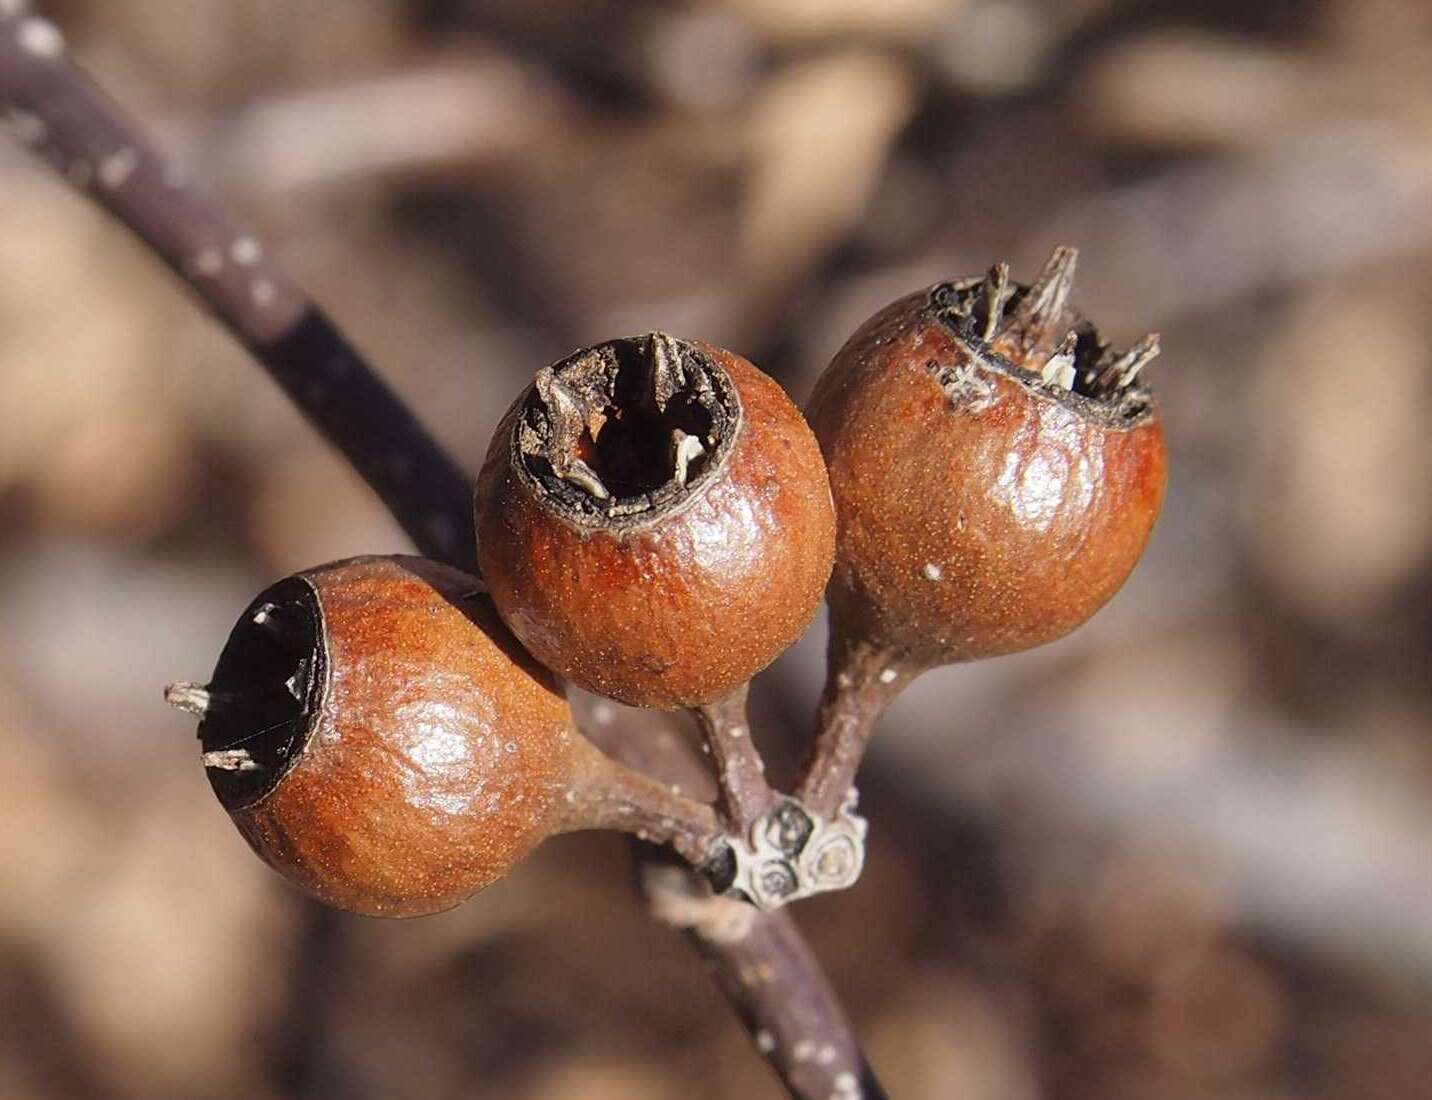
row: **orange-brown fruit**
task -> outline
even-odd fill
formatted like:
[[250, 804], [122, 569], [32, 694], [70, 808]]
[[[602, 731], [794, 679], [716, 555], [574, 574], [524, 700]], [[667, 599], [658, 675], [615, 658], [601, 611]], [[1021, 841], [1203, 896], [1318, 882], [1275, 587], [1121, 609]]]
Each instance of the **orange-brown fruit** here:
[[934, 665], [1018, 651], [1056, 639], [1084, 622], [1120, 588], [1143, 552], [1163, 500], [1166, 472], [1163, 428], [1153, 396], [1137, 375], [1158, 349], [1153, 336], [1123, 354], [1112, 351], [1088, 322], [1066, 306], [1076, 254], [1059, 248], [1033, 286], [1013, 285], [1003, 264], [984, 277], [942, 283], [895, 301], [859, 329], [828, 366], [811, 399], [807, 413], [825, 454], [839, 518], [838, 554], [829, 594], [836, 637], [890, 657], [889, 681]]
[[801, 415], [778, 384], [745, 360], [720, 348], [656, 333], [598, 344], [541, 371], [498, 427], [477, 485], [476, 508], [480, 565], [502, 618], [541, 662], [586, 689], [635, 705], [669, 708], [714, 702], [771, 662], [804, 631], [820, 602], [834, 554], [834, 512], [820, 449]]
[[328, 565], [282, 580], [254, 599], [233, 630], [208, 685], [179, 684], [169, 688], [169, 701], [199, 714], [205, 766], [214, 791], [254, 850], [285, 877], [331, 905], [370, 916], [415, 916], [448, 909], [504, 875], [548, 834], [607, 824], [612, 800], [633, 777], [574, 732], [570, 710], [547, 672], [532, 662], [500, 622], [477, 579], [449, 567], [416, 557], [365, 557]]

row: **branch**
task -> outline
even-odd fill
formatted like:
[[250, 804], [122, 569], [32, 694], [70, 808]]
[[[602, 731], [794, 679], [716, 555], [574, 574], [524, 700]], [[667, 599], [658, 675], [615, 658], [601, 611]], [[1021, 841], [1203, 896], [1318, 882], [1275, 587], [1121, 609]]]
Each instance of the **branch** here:
[[812, 814], [832, 819], [847, 802], [877, 721], [884, 710], [918, 673], [919, 667], [898, 654], [851, 639], [848, 633], [833, 617], [827, 659], [827, 675], [816, 719], [816, 737], [795, 794]]
[[[61, 34], [50, 21], [26, 13], [26, 0], [0, 0], [0, 106], [7, 108], [10, 130], [80, 190], [126, 225], [188, 285], [232, 335], [258, 360], [319, 431], [355, 466], [424, 554], [473, 569], [473, 545], [469, 480], [301, 289], [271, 260], [257, 239], [241, 231], [179, 176], [143, 134], [68, 60]], [[828, 982], [787, 914], [759, 914], [740, 904], [745, 927], [716, 932], [708, 920], [686, 924], [750, 1033], [796, 1100], [882, 1100], [883, 1094], [867, 1070], [851, 1028]], [[645, 764], [664, 782], [679, 768], [689, 791], [700, 790], [710, 779], [691, 747], [669, 736], [639, 736], [625, 729], [605, 747], [628, 763]], [[691, 874], [681, 871], [682, 890], [706, 916], [738, 904], [706, 895]], [[649, 894], [660, 911], [663, 891]], [[673, 920], [667, 885], [665, 917]]]
[[61, 34], [49, 20], [23, 13], [23, 0], [0, 0], [0, 105], [8, 109], [9, 130], [78, 189], [117, 218], [177, 274], [268, 373], [312, 423], [358, 471], [424, 554], [471, 569], [473, 542], [469, 479], [448, 457], [330, 321], [272, 259], [256, 237], [240, 229], [186, 181], [133, 123], [68, 59]]
[[764, 777], [765, 765], [753, 742], [746, 713], [748, 685], [743, 686], [715, 703], [693, 708], [692, 712], [715, 759], [722, 803], [729, 828], [737, 836], [745, 838], [756, 820], [771, 807], [776, 797]]
[[[712, 894], [708, 884], [670, 861], [662, 850], [642, 845], [636, 849], [643, 888], [656, 918], [684, 932], [709, 965], [719, 985], [733, 1005], [756, 1046], [796, 1100], [886, 1100], [886, 1095], [867, 1064], [838, 998], [787, 909], [760, 912], [748, 904]], [[702, 760], [659, 712], [627, 711], [623, 723], [599, 720], [593, 711], [611, 705], [579, 695], [574, 701], [582, 730], [600, 747], [632, 769], [654, 776], [695, 798], [712, 799], [718, 792]]]
[[816, 1100], [886, 1100], [886, 1095], [865, 1060], [839, 1001], [788, 910], [758, 912], [747, 904], [693, 891], [694, 879], [680, 867], [652, 860], [642, 862], [642, 883], [657, 917], [683, 930], [709, 964], [717, 982], [737, 1010], [755, 1044], [794, 1097]]
[[565, 807], [576, 829], [601, 829], [623, 832], [649, 844], [670, 847], [695, 868], [705, 865], [724, 835], [713, 806], [686, 796], [679, 790], [638, 769], [610, 764], [616, 757], [610, 752], [604, 752], [604, 761], [610, 765], [600, 782], [589, 782], [570, 792]]

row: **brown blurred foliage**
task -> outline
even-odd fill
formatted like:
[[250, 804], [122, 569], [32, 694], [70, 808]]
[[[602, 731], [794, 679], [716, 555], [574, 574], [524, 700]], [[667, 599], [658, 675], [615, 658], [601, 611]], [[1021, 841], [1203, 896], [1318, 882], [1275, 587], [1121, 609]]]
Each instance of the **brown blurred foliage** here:
[[[467, 464], [476, 465], [499, 413], [533, 370], [582, 342], [659, 327], [734, 347], [777, 375], [799, 400], [854, 325], [898, 293], [1007, 258], [1026, 277], [1055, 242], [1081, 246], [1080, 304], [1121, 343], [1160, 329], [1166, 354], [1151, 371], [1168, 419], [1173, 477], [1161, 529], [1131, 585], [1090, 626], [1047, 650], [928, 675], [888, 715], [862, 787], [876, 845], [861, 885], [801, 911], [894, 1097], [1410, 1100], [1432, 1080], [1432, 613], [1432, 313], [1432, 11], [1423, 0], [882, 0], [355, 0], [342, 4], [63, 0], [52, 7], [82, 62], [264, 236]], [[142, 250], [7, 144], [0, 148], [0, 681], [0, 1091], [5, 1098], [335, 1096], [613, 1098], [776, 1096], [776, 1087], [677, 938], [646, 921], [616, 839], [566, 838], [458, 912], [406, 925], [319, 915], [250, 857], [205, 788], [189, 723], [160, 705], [165, 681], [206, 675], [236, 612], [263, 583], [328, 558], [402, 548], [401, 536], [364, 489]], [[789, 768], [819, 688], [820, 629], [758, 682], [757, 732]]]

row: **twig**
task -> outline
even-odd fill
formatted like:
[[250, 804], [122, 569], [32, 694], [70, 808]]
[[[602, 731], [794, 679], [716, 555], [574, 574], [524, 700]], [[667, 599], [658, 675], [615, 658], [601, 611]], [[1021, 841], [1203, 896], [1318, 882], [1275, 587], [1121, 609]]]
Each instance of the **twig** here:
[[41, 16], [23, 14], [23, 2], [0, 2], [0, 106], [7, 108], [9, 130], [79, 189], [126, 225], [191, 288], [227, 329], [256, 358], [309, 420], [356, 468], [424, 554], [470, 568], [473, 543], [469, 481], [312, 301], [274, 262], [257, 238], [239, 229], [180, 175], [150, 142], [68, 58], [59, 29]]
[[788, 910], [757, 912], [747, 905], [724, 898], [692, 893], [692, 878], [679, 867], [650, 861], [643, 864], [643, 884], [658, 917], [684, 930], [711, 967], [714, 977], [740, 1014], [756, 1046], [795, 1097], [816, 1100], [885, 1100], [886, 1095], [862, 1055], [840, 1004]]
[[846, 632], [833, 622], [828, 652], [828, 672], [817, 716], [817, 736], [795, 795], [812, 814], [831, 819], [844, 806], [880, 714], [919, 672], [919, 666], [884, 649], [849, 641]]
[[[155, 149], [98, 89], [68, 61], [60, 32], [48, 20], [26, 13], [25, 0], [0, 0], [0, 104], [8, 108], [10, 129], [76, 186], [123, 222], [199, 296], [237, 340], [258, 359], [321, 433], [357, 468], [423, 552], [469, 569], [473, 568], [468, 479], [309, 299], [266, 255], [256, 239], [235, 229], [220, 211], [183, 182]], [[879, 1100], [883, 1095], [868, 1073], [848, 1022], [818, 964], [785, 914], [752, 914], [744, 935], [724, 940], [693, 931], [728, 997], [796, 1100]], [[639, 768], [642, 757], [682, 769], [683, 780], [658, 771], [657, 778], [699, 790], [708, 779], [696, 754], [671, 738], [638, 738], [625, 731], [604, 747]]]
[[[765, 765], [751, 738], [746, 713], [747, 685], [715, 703], [692, 709], [715, 759], [726, 838], [704, 869], [716, 889], [765, 909], [777, 909], [803, 898], [853, 885], [863, 867], [866, 824], [841, 797], [828, 812], [776, 793], [765, 779]], [[836, 776], [832, 785], [843, 791], [849, 788], [849, 779]], [[850, 754], [836, 753], [835, 762], [842, 761]]]
[[752, 825], [775, 802], [775, 796], [764, 776], [765, 766], [752, 740], [746, 709], [749, 684], [743, 686], [717, 702], [696, 708], [692, 711], [715, 760], [723, 807], [731, 833], [746, 838]]
[[624, 832], [648, 843], [669, 846], [693, 866], [699, 867], [707, 861], [723, 832], [711, 805], [683, 795], [680, 790], [633, 769], [612, 766], [601, 783], [587, 783], [570, 793], [571, 819], [585, 829], [601, 828]]
[[[712, 894], [707, 884], [674, 864], [659, 849], [638, 848], [642, 885], [657, 918], [687, 933], [739, 1015], [755, 1045], [796, 1100], [885, 1100], [886, 1095], [866, 1062], [839, 1000], [788, 911], [759, 912], [750, 905]], [[582, 728], [604, 750], [627, 765], [700, 798], [714, 795], [711, 776], [699, 758], [654, 712], [634, 713], [635, 724], [600, 723], [584, 712], [590, 701], [579, 698], [576, 703]]]

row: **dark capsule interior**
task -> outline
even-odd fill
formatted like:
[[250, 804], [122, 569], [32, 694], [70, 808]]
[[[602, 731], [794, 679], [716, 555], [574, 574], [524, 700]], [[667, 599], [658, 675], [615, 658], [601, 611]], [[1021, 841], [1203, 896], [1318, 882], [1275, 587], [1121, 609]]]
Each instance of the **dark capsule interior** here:
[[229, 636], [208, 687], [209, 704], [198, 731], [205, 755], [206, 771], [217, 796], [227, 808], [235, 809], [255, 802], [275, 786], [302, 751], [320, 705], [325, 675], [321, 620], [316, 593], [306, 581], [292, 576], [265, 590], [249, 605]]

